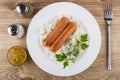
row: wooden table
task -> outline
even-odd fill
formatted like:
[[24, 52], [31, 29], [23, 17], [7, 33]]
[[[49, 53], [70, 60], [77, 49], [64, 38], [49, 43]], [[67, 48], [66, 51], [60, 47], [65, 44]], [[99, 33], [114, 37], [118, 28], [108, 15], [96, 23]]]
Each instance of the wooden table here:
[[[120, 0], [29, 0], [29, 1], [31, 4], [34, 8], [34, 14], [40, 10], [42, 8], [51, 3], [57, 2], [60, 1], [64, 1], [73, 2], [78, 4], [84, 7], [91, 12], [98, 22], [100, 27], [102, 38], [102, 42], [100, 51], [98, 56], [94, 63], [86, 70], [83, 72], [74, 76], [68, 77], [59, 77], [51, 75], [43, 71], [36, 66], [30, 57], [28, 57], [28, 60], [22, 65], [18, 67], [12, 66], [8, 63], [7, 58], [7, 52], [9, 48], [15, 45], [18, 45], [26, 49], [27, 51], [26, 42], [26, 35], [22, 38], [17, 40], [10, 38], [7, 32], [7, 29], [8, 25], [13, 24], [15, 23], [24, 25], [26, 29], [27, 30], [29, 22], [31, 21], [32, 17], [30, 18], [22, 18], [18, 16], [19, 15], [15, 13], [15, 6], [19, 1], [24, 2], [28, 1], [28, 0], [0, 0], [0, 80], [120, 80]], [[111, 33], [112, 55], [112, 70], [110, 71], [109, 72], [106, 68], [106, 25], [103, 18], [103, 3], [106, 1], [112, 1], [113, 3], [113, 9], [114, 17], [111, 26]]]

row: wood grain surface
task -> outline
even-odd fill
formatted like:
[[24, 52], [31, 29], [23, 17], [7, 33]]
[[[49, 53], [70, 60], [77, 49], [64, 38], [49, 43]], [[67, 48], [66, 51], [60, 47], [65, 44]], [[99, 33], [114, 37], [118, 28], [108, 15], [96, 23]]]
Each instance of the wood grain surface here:
[[[0, 80], [120, 80], [120, 0], [0, 0]], [[47, 5], [55, 2], [59, 2], [61, 1], [73, 2], [82, 6], [91, 12], [92, 14], [96, 19], [100, 27], [102, 38], [102, 42], [100, 51], [98, 56], [94, 63], [86, 70], [83, 72], [74, 76], [68, 77], [59, 77], [51, 75], [45, 72], [37, 67], [29, 56], [28, 57], [27, 61], [22, 65], [18, 67], [12, 66], [8, 63], [6, 55], [9, 48], [13, 46], [18, 45], [26, 49], [27, 51], [26, 40], [26, 35], [22, 38], [17, 40], [10, 38], [7, 32], [7, 29], [8, 25], [13, 24], [15, 23], [24, 25], [27, 31], [28, 26], [30, 21], [31, 21], [32, 17], [30, 18], [23, 18], [19, 17], [17, 13], [15, 11], [15, 5], [20, 2], [28, 2], [33, 6], [34, 10], [33, 16], [41, 9]], [[111, 32], [112, 58], [112, 70], [110, 71], [107, 70], [106, 67], [106, 26], [103, 15], [103, 5], [105, 1], [111, 1], [113, 4], [113, 20], [111, 24]], [[83, 65], [78, 65], [81, 66]]]

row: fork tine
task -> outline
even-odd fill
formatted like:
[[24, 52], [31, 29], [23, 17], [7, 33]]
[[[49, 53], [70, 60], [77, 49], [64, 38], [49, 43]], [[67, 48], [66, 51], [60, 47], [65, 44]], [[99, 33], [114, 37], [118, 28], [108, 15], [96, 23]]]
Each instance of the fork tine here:
[[104, 18], [105, 18], [108, 12], [108, 8], [107, 3], [104, 3]]
[[111, 13], [111, 3], [109, 3], [109, 16]]
[[108, 4], [110, 5], [110, 15], [112, 15], [112, 3]]
[[106, 14], [106, 3], [104, 3], [104, 18]]
[[104, 6], [105, 6], [104, 13], [106, 15], [108, 15], [108, 3], [105, 3]]
[[111, 12], [110, 9], [110, 3], [108, 3], [107, 7], [108, 5], [108, 15], [109, 17]]
[[112, 7], [113, 7], [112, 3], [110, 3], [110, 15], [112, 18]]
[[108, 2], [106, 6], [107, 6], [107, 12], [108, 14], [107, 15], [111, 14], [110, 13], [110, 4]]

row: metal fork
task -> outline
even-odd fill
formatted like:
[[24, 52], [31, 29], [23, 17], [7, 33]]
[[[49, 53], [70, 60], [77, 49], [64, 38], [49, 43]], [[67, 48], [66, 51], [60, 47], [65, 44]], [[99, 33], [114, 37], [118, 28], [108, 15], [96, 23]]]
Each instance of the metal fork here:
[[110, 24], [113, 18], [112, 14], [113, 16], [112, 9], [112, 3], [105, 3], [104, 8], [105, 6], [104, 11], [104, 20], [106, 21], [107, 25], [107, 58], [108, 56], [107, 61], [107, 69], [110, 70], [111, 70], [111, 44], [110, 31]]

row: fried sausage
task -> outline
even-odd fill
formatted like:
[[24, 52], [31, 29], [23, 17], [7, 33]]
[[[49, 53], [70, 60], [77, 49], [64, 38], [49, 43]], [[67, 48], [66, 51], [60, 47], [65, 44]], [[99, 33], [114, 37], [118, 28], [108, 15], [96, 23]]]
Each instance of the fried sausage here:
[[50, 49], [52, 52], [55, 52], [60, 49], [58, 48], [62, 48], [61, 47], [70, 35], [76, 30], [77, 26], [75, 22], [71, 22], [66, 28], [55, 41], [51, 46]]
[[58, 23], [54, 30], [49, 34], [51, 35], [47, 35], [49, 36], [43, 41], [43, 45], [46, 46], [50, 46], [57, 38], [66, 27], [68, 24], [69, 23], [69, 19], [65, 17], [63, 17]]

